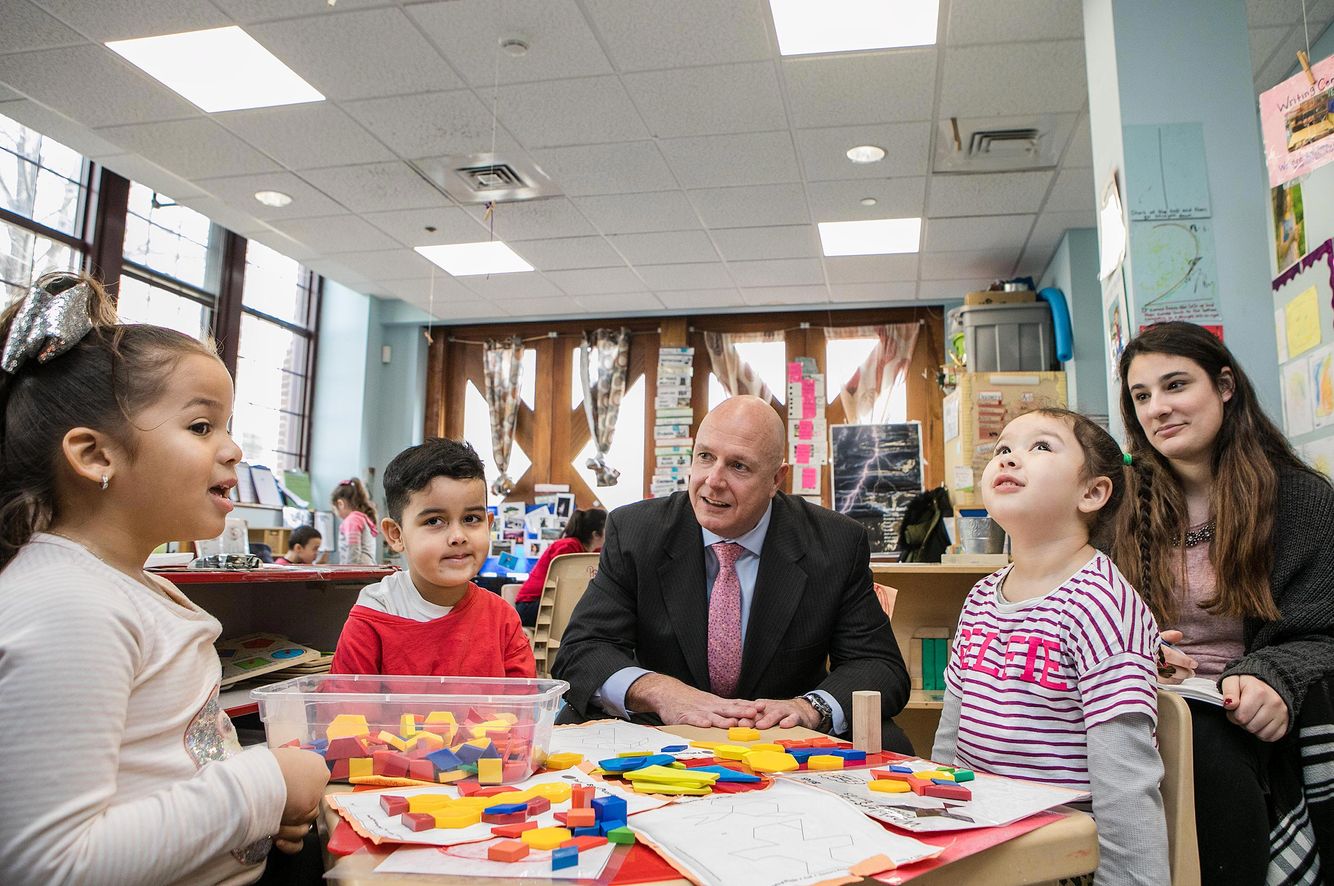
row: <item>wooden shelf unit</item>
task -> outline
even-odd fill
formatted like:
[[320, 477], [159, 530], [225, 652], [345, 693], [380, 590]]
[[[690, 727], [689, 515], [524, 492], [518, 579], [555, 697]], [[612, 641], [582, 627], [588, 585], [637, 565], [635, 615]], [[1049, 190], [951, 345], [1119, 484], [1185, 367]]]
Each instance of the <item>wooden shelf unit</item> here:
[[[873, 563], [872, 568], [874, 582], [895, 588], [897, 592], [891, 620], [897, 642], [906, 664], [910, 661], [912, 639], [917, 629], [925, 627], [956, 627], [964, 600], [975, 583], [995, 571], [992, 567], [931, 564]], [[928, 757], [943, 704], [918, 688], [913, 691], [905, 708], [895, 719], [911, 740], [916, 754]]]

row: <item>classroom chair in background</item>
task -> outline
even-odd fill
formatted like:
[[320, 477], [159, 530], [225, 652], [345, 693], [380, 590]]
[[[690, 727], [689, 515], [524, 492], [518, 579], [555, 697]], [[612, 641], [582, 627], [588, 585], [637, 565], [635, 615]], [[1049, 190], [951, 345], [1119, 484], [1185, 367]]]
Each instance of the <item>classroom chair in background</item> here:
[[1184, 699], [1171, 691], [1159, 690], [1157, 694], [1158, 708], [1158, 746], [1164, 766], [1164, 778], [1161, 786], [1169, 840], [1169, 855], [1173, 886], [1199, 886], [1201, 881], [1196, 828], [1196, 815], [1193, 792], [1193, 760], [1192, 723], [1189, 707]]
[[536, 618], [532, 642], [538, 677], [547, 677], [569, 617], [596, 572], [600, 554], [595, 552], [562, 555], [551, 559]]

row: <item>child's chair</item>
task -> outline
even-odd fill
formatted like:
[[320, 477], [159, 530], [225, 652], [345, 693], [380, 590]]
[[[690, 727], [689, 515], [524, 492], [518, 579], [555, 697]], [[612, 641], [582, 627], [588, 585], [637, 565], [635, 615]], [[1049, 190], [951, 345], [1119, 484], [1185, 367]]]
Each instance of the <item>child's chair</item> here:
[[550, 666], [559, 647], [560, 638], [572, 612], [596, 572], [600, 554], [593, 552], [565, 554], [551, 559], [536, 618], [532, 642], [538, 677], [549, 676]]
[[1180, 696], [1166, 689], [1157, 692], [1158, 710], [1158, 746], [1164, 766], [1164, 777], [1161, 787], [1169, 841], [1169, 858], [1173, 886], [1198, 886], [1201, 882], [1193, 791], [1193, 755], [1192, 722], [1188, 703]]

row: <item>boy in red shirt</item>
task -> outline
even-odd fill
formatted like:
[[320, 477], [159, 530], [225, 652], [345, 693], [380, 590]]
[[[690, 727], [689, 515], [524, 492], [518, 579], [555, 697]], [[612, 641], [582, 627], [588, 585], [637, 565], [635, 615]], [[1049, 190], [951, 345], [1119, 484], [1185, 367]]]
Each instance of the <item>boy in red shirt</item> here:
[[388, 514], [380, 522], [387, 545], [404, 554], [409, 567], [363, 589], [342, 631], [331, 668], [331, 673], [497, 677], [535, 677], [535, 660], [515, 609], [504, 600], [471, 582], [489, 553], [491, 516], [487, 511], [483, 464], [469, 444], [435, 437], [401, 452], [389, 463], [383, 480]]

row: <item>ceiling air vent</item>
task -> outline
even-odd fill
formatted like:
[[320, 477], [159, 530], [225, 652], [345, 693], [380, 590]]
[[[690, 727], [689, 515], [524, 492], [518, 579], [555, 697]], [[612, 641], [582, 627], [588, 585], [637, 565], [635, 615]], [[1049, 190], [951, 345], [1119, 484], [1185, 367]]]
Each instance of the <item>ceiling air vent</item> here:
[[507, 158], [487, 153], [412, 161], [412, 164], [425, 179], [460, 204], [480, 204], [494, 202], [512, 202], [536, 199], [560, 195], [561, 191], [542, 169], [526, 159], [511, 157]]
[[936, 127], [933, 157], [933, 171], [938, 174], [990, 173], [1041, 170], [1056, 166], [1060, 153], [1069, 138], [1075, 115], [1063, 114], [1024, 118], [947, 118]]
[[1021, 129], [977, 130], [971, 134], [968, 149], [973, 156], [1005, 153], [1011, 155], [1036, 153], [1040, 144], [1040, 133], [1036, 128]]

